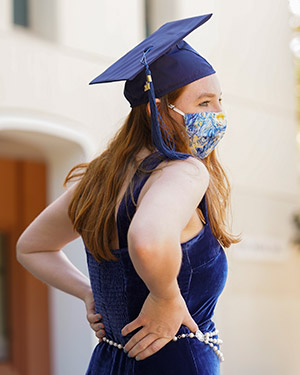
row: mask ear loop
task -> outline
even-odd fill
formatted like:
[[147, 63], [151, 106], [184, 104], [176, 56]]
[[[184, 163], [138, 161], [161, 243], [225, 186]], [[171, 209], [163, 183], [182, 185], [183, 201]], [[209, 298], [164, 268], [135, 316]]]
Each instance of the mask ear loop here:
[[185, 117], [185, 113], [173, 105], [171, 104], [169, 104], [168, 107], [184, 117]]
[[[157, 108], [155, 100], [155, 93], [152, 78], [151, 72], [146, 58], [146, 54], [150, 51], [152, 47], [151, 47], [144, 51], [143, 56], [140, 62], [145, 66], [146, 79], [146, 83], [143, 90], [147, 91], [149, 100], [151, 115], [152, 141], [155, 146], [156, 146], [157, 150], [170, 159], [185, 159], [193, 155], [181, 153], [175, 151], [175, 145], [173, 137], [169, 133], [165, 124]], [[162, 130], [168, 143], [166, 144], [162, 136]], [[160, 126], [159, 119], [161, 122], [162, 126]]]

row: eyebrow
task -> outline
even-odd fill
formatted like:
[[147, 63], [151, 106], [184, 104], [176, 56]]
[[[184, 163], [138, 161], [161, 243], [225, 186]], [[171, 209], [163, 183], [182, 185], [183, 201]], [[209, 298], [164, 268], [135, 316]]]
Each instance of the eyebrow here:
[[[210, 93], [206, 92], [208, 93], [203, 93], [199, 95], [198, 99], [202, 99], [203, 97], [207, 97], [211, 98], [216, 96], [215, 94], [211, 93]], [[222, 93], [221, 91], [220, 95], [221, 97]]]

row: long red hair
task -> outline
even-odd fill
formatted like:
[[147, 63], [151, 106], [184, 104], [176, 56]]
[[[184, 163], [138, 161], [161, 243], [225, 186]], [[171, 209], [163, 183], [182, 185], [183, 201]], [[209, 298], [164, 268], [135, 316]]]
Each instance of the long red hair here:
[[[117, 201], [121, 189], [125, 181], [129, 168], [136, 167], [136, 156], [141, 150], [146, 148], [151, 152], [155, 151], [151, 137], [151, 124], [146, 103], [133, 108], [122, 126], [108, 145], [105, 151], [89, 163], [83, 163], [75, 166], [68, 174], [65, 180], [65, 184], [72, 180], [80, 179], [69, 206], [69, 216], [75, 229], [82, 237], [85, 244], [94, 257], [99, 261], [115, 259], [111, 251], [111, 241], [115, 232], [115, 214], [118, 202]], [[227, 177], [217, 158], [215, 151], [212, 151], [209, 156], [202, 160], [210, 175], [210, 180], [206, 195], [209, 220], [213, 233], [222, 246], [227, 248], [233, 243], [239, 242], [239, 238], [227, 231], [227, 221], [228, 207], [230, 203], [230, 185]], [[169, 134], [173, 137], [176, 151], [191, 154], [187, 135], [183, 126], [172, 118], [169, 112], [168, 104], [175, 102], [185, 88], [181, 88], [161, 98], [160, 113], [168, 129]]]

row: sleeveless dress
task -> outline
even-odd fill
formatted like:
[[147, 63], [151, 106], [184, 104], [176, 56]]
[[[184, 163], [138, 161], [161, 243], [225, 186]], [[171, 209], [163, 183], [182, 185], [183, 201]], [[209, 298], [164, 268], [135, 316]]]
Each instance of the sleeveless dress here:
[[133, 188], [125, 194], [118, 211], [117, 220], [119, 243], [119, 249], [113, 251], [118, 261], [105, 261], [101, 263], [97, 262], [86, 247], [87, 260], [91, 284], [94, 296], [96, 312], [102, 315], [106, 334], [106, 338], [96, 346], [92, 355], [86, 375], [216, 375], [220, 375], [220, 359], [217, 354], [219, 347], [217, 332], [212, 318], [217, 300], [225, 285], [227, 274], [227, 261], [225, 252], [213, 235], [210, 226], [208, 218], [205, 197], [201, 201], [200, 206], [206, 223], [200, 233], [188, 241], [182, 244], [182, 262], [178, 278], [178, 282], [182, 295], [193, 318], [204, 335], [206, 340], [189, 337], [190, 331], [183, 325], [177, 333], [178, 341], [171, 341], [159, 351], [145, 360], [137, 361], [133, 358], [129, 358], [122, 348], [133, 334], [122, 337], [121, 329], [132, 320], [136, 319], [149, 292], [146, 286], [135, 270], [128, 253], [127, 240], [127, 232], [136, 208], [134, 202], [137, 202], [140, 191], [149, 177], [152, 170], [156, 168], [163, 159], [157, 152], [145, 158], [137, 170], [132, 181]]

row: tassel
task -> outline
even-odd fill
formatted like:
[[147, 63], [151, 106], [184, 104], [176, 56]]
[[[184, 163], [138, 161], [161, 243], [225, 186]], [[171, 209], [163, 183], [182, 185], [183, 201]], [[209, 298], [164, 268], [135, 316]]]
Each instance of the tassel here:
[[[179, 159], [183, 160], [193, 155], [178, 152], [175, 151], [175, 143], [173, 138], [170, 134], [157, 108], [155, 100], [155, 93], [150, 69], [146, 59], [146, 54], [152, 49], [150, 48], [144, 52], [141, 62], [145, 67], [146, 78], [145, 91], [147, 91], [150, 105], [151, 119], [152, 141], [156, 148], [161, 153], [169, 159]], [[167, 141], [167, 145], [162, 136], [162, 131]]]

